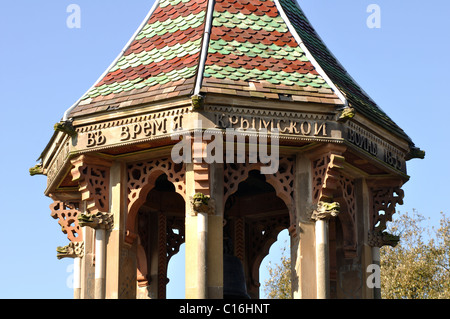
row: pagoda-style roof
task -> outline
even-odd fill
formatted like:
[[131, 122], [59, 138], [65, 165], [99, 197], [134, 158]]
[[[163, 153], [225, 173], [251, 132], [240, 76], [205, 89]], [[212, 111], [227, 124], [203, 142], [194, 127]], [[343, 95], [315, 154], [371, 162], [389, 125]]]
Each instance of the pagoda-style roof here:
[[[150, 13], [124, 50], [100, 79], [66, 114], [67, 118], [90, 116], [162, 100], [213, 93], [227, 95], [297, 102], [305, 102], [342, 108], [348, 107], [413, 145], [409, 138], [358, 85], [326, 47], [294, 0], [218, 0], [214, 1], [200, 0], [157, 0]], [[214, 7], [208, 7], [208, 3], [213, 3]]]

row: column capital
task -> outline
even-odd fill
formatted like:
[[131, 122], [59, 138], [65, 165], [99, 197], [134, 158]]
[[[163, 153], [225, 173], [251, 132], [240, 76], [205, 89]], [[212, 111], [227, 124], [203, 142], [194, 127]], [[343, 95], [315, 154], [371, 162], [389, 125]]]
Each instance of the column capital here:
[[94, 214], [87, 213], [87, 214], [83, 213], [82, 212], [78, 218], [78, 219], [80, 226], [83, 227], [87, 226], [96, 229], [100, 229], [109, 230], [113, 228], [113, 214], [108, 212], [98, 212]]
[[206, 195], [202, 193], [198, 192], [194, 196], [190, 197], [190, 201], [192, 206], [192, 209], [191, 214], [195, 216], [199, 213], [205, 213], [209, 215], [213, 215], [215, 211], [215, 200]]
[[313, 210], [311, 217], [311, 219], [316, 220], [314, 221], [323, 220], [327, 220], [338, 215], [340, 211], [340, 204], [337, 202], [327, 202], [319, 201], [316, 206]]
[[62, 247], [61, 246], [57, 247], [56, 252], [57, 250], [57, 257], [58, 259], [67, 258], [75, 258], [80, 257], [80, 258], [84, 256], [84, 243], [85, 242], [82, 241], [78, 242], [71, 242], [67, 245]]

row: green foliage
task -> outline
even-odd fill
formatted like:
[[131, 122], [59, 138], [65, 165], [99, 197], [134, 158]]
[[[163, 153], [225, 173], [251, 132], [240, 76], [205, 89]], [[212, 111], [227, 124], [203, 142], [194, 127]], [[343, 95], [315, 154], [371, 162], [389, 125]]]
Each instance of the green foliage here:
[[449, 263], [450, 245], [450, 219], [441, 213], [440, 227], [436, 229], [424, 225], [426, 219], [414, 210], [412, 216], [407, 213], [399, 215], [390, 225], [390, 233], [400, 233], [401, 237], [399, 244], [395, 247], [383, 246], [380, 251], [381, 263], [381, 285], [382, 297], [388, 299], [433, 299], [450, 298], [450, 267]]
[[291, 259], [285, 255], [286, 249], [284, 248], [282, 252], [281, 263], [273, 266], [269, 263], [268, 268], [269, 275], [269, 279], [264, 283], [264, 290], [266, 294], [269, 299], [292, 299], [291, 286]]

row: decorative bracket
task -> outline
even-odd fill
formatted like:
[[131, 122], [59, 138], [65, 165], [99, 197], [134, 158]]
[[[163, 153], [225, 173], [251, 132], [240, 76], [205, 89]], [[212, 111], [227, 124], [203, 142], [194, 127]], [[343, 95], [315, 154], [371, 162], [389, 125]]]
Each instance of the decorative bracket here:
[[197, 193], [192, 197], [190, 199], [192, 207], [192, 212], [194, 216], [198, 214], [199, 213], [205, 213], [209, 215], [213, 215], [215, 210], [215, 201], [208, 196], [207, 196], [202, 193]]
[[339, 214], [340, 210], [340, 204], [337, 202], [330, 202], [332, 203], [319, 201], [312, 213], [311, 219], [316, 220], [321, 220], [325, 219], [327, 220], [332, 217], [336, 217]]
[[86, 202], [86, 212], [79, 215], [78, 217], [79, 225], [84, 226], [109, 230], [113, 227], [113, 215], [109, 211], [109, 183], [110, 175], [109, 169], [111, 165], [110, 161], [98, 158], [82, 155], [77, 158], [70, 161], [74, 167], [71, 172], [74, 181], [78, 181], [81, 194], [81, 199]]
[[389, 186], [387, 187], [375, 187], [371, 188], [372, 197], [371, 214], [371, 226], [373, 231], [377, 232], [381, 232], [386, 229], [386, 225], [388, 221], [392, 221], [392, 216], [395, 212], [396, 205], [398, 204], [402, 205], [403, 203], [404, 191], [398, 186]]
[[368, 244], [373, 247], [380, 247], [388, 245], [393, 247], [397, 246], [398, 242], [400, 241], [400, 237], [389, 233], [385, 231], [381, 232], [382, 231], [370, 231], [368, 235]]
[[79, 189], [81, 193], [83, 201], [86, 201], [86, 209], [89, 214], [95, 214], [99, 212], [105, 212], [109, 211], [109, 169], [111, 165], [111, 162], [107, 160], [82, 155], [77, 158], [72, 160], [71, 162], [74, 167], [71, 172], [74, 181], [79, 181]]
[[30, 176], [40, 175], [44, 175], [44, 171], [42, 163], [40, 163], [29, 169]]
[[62, 247], [57, 247], [56, 252], [57, 250], [57, 257], [58, 259], [67, 258], [72, 258], [83, 257], [84, 253], [84, 243], [85, 242], [82, 241], [78, 242], [71, 242], [67, 245]]
[[340, 122], [344, 122], [354, 117], [355, 115], [355, 109], [350, 107], [345, 107], [340, 114], [338, 120]]
[[77, 136], [77, 133], [75, 129], [72, 124], [72, 121], [66, 121], [64, 122], [59, 122], [54, 125], [54, 130], [56, 131], [60, 131], [70, 136], [71, 137]]
[[55, 200], [50, 206], [51, 214], [51, 218], [58, 219], [58, 223], [61, 227], [62, 232], [67, 235], [68, 239], [72, 242], [79, 242], [83, 241], [83, 236], [82, 231], [78, 222], [78, 217], [81, 213], [79, 210], [80, 203], [77, 201], [72, 202]]
[[102, 212], [98, 212], [94, 214], [87, 214], [81, 213], [78, 219], [80, 226], [83, 227], [87, 226], [96, 229], [102, 229], [109, 230], [113, 228], [113, 215], [112, 213]]

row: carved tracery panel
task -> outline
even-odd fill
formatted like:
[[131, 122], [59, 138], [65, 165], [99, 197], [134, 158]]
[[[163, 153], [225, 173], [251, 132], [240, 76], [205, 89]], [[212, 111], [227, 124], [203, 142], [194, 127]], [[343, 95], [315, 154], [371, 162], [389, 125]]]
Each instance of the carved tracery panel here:
[[[277, 196], [282, 199], [288, 208], [291, 219], [291, 224], [295, 224], [295, 215], [294, 211], [295, 207], [294, 202], [294, 182], [295, 174], [294, 169], [295, 163], [293, 158], [289, 157], [281, 157], [279, 160], [279, 168], [276, 173], [264, 175], [267, 183], [271, 184], [274, 188]], [[251, 170], [259, 170], [263, 164], [259, 163], [249, 163], [248, 156], [244, 163], [228, 163], [224, 165], [224, 205], [228, 198], [238, 190], [239, 184], [247, 179]]]
[[255, 287], [259, 287], [259, 268], [263, 260], [269, 253], [270, 248], [273, 243], [277, 241], [278, 234], [283, 230], [288, 228], [290, 224], [290, 218], [285, 213], [284, 215], [272, 216], [268, 216], [265, 218], [247, 221], [248, 233], [246, 237], [251, 280], [250, 279], [250, 284]]
[[317, 203], [320, 199], [322, 189], [330, 160], [330, 155], [326, 154], [317, 159], [312, 161], [312, 179], [313, 177], [312, 186], [313, 188], [312, 193], [312, 197], [313, 203]]
[[[167, 267], [172, 256], [179, 252], [180, 247], [185, 241], [185, 234], [184, 217], [178, 216], [167, 216], [165, 213], [139, 212], [138, 229], [139, 231], [138, 235], [137, 276], [138, 286], [145, 287], [152, 285], [157, 285], [158, 299], [166, 299], [166, 286], [169, 280], [167, 277]], [[152, 255], [157, 257], [157, 272], [158, 282], [150, 282], [150, 276]], [[150, 228], [157, 232], [156, 241], [155, 245], [157, 248], [153, 252], [150, 246]], [[155, 218], [150, 218], [150, 214], [156, 214]], [[156, 223], [152, 228], [151, 221]]]
[[[127, 185], [128, 189], [128, 196], [129, 208], [140, 198], [144, 200], [146, 199], [141, 197], [141, 193], [146, 187], [151, 189], [152, 188], [157, 177], [162, 174], [166, 174], [169, 181], [175, 185], [175, 191], [184, 197], [185, 197], [185, 182], [184, 178], [185, 174], [185, 167], [181, 164], [174, 164], [168, 157], [163, 159], [157, 159], [131, 164], [128, 167], [128, 181]], [[154, 174], [155, 172], [159, 172], [159, 174]]]
[[78, 181], [79, 185], [79, 191], [81, 192], [82, 200], [86, 202], [86, 213], [94, 215], [100, 212], [109, 212], [109, 185], [110, 177], [109, 170], [111, 163], [105, 160], [90, 157], [82, 155], [71, 161], [73, 166], [71, 173], [74, 181]]
[[398, 186], [392, 186], [390, 187], [375, 187], [371, 188], [372, 197], [371, 218], [371, 227], [373, 231], [377, 232], [381, 232], [385, 230], [387, 226], [386, 225], [388, 221], [392, 221], [392, 217], [395, 212], [396, 204], [402, 205], [403, 203], [404, 191]]
[[345, 176], [341, 174], [339, 181], [340, 187], [342, 194], [343, 199], [345, 203], [345, 210], [341, 212], [338, 216], [341, 222], [344, 232], [343, 237], [344, 235], [344, 251], [347, 257], [353, 257], [356, 252], [357, 245], [356, 222], [356, 211], [355, 188], [355, 183], [353, 179]]
[[185, 168], [184, 164], [174, 164], [170, 158], [163, 158], [159, 159], [154, 159], [131, 164], [130, 163], [127, 168], [128, 182], [127, 182], [128, 198], [127, 239], [128, 244], [129, 243], [133, 242], [136, 236], [135, 225], [137, 213], [139, 209], [146, 200], [146, 197], [149, 191], [153, 188], [158, 177], [162, 174], [166, 174], [168, 181], [174, 184], [176, 192], [182, 196], [185, 200], [186, 195], [185, 178]]
[[352, 257], [355, 255], [357, 246], [356, 221], [355, 183], [353, 178], [346, 176], [343, 172], [345, 159], [343, 156], [329, 152], [319, 156], [318, 158], [312, 161], [312, 201], [316, 208], [318, 204], [337, 202], [341, 210], [337, 216], [340, 219], [344, 234], [344, 250], [347, 257]]

